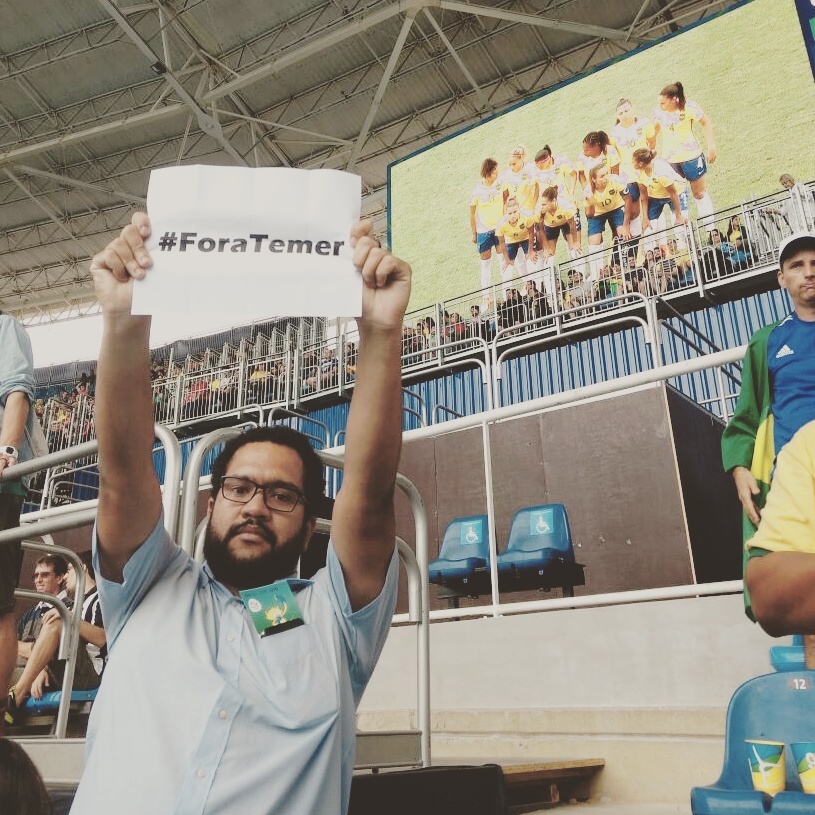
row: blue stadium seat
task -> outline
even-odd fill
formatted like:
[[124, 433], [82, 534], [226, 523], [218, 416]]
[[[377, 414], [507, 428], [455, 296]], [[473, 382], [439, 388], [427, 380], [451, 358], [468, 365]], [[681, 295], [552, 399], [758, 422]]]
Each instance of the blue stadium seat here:
[[506, 548], [498, 557], [499, 586], [502, 591], [509, 591], [533, 588], [545, 588], [562, 587], [565, 593], [576, 585], [583, 585], [585, 581], [582, 565], [576, 563], [567, 512], [564, 504], [549, 504], [521, 508], [514, 515]]
[[[794, 742], [811, 741], [815, 738], [815, 671], [802, 671], [766, 674], [749, 680], [738, 688], [731, 699], [727, 714], [724, 765], [720, 778], [714, 785], [692, 788], [691, 807], [693, 815], [780, 815], [815, 812], [815, 797], [803, 793], [789, 745]], [[744, 739], [779, 741], [786, 744], [786, 789], [773, 797], [753, 789]]]
[[428, 569], [430, 582], [442, 586], [450, 588], [465, 594], [479, 593], [484, 590], [483, 585], [489, 586], [489, 534], [488, 519], [486, 515], [478, 515], [453, 519], [446, 528], [441, 544], [438, 558], [430, 563]]
[[805, 653], [803, 639], [803, 635], [793, 635], [791, 643], [787, 645], [782, 645], [772, 646], [769, 651], [771, 665], [777, 671], [797, 671], [805, 669]]
[[[37, 700], [32, 697], [28, 698], [23, 705], [23, 709], [26, 713], [34, 715], [39, 715], [47, 713], [56, 713], [59, 707], [62, 696], [62, 691], [54, 691], [42, 695], [41, 699]], [[88, 690], [73, 690], [71, 696], [71, 704], [93, 702], [96, 697], [98, 689]]]

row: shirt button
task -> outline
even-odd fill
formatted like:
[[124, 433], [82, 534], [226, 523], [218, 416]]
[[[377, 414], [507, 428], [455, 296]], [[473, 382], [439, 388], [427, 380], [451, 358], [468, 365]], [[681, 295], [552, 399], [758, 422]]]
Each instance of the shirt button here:
[[199, 769], [196, 773], [196, 774], [199, 779], [203, 779], [206, 775], [206, 771], [202, 769]]
[[235, 637], [233, 634], [229, 634], [227, 637], [227, 641], [231, 643], [234, 642], [235, 638]]
[[227, 711], [222, 709], [223, 710], [220, 710], [218, 715], [220, 719], [226, 719], [228, 714]]

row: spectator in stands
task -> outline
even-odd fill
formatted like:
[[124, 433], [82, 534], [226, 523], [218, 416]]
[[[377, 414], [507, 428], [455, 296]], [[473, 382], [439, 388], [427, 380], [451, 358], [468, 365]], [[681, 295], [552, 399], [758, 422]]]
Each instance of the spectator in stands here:
[[758, 527], [769, 487], [769, 478], [775, 458], [797, 430], [815, 419], [815, 356], [812, 352], [815, 342], [815, 234], [802, 234], [786, 238], [779, 246], [778, 284], [787, 290], [794, 309], [784, 320], [761, 329], [751, 338], [743, 365], [742, 386], [734, 414], [724, 431], [722, 442], [723, 463], [725, 470], [732, 473], [744, 512], [743, 530], [745, 542], [750, 540]]
[[[31, 442], [35, 427], [35, 415], [30, 409], [34, 397], [35, 385], [31, 344], [25, 331], [16, 319], [0, 312], [0, 476], [6, 468], [33, 457]], [[2, 713], [3, 693], [10, 683], [18, 655], [17, 637], [15, 633], [14, 609], [15, 603], [14, 592], [18, 584], [22, 560], [22, 551], [20, 543], [0, 545], [0, 683], [0, 713]], [[26, 487], [22, 480], [7, 480], [0, 481], [0, 531], [17, 527]], [[3, 731], [3, 716], [0, 714], [0, 736]]]
[[710, 229], [710, 243], [701, 250], [700, 255], [704, 276], [706, 280], [711, 280], [732, 275], [733, 271], [732, 265], [724, 253], [721, 244], [721, 236], [717, 229]]
[[85, 372], [83, 372], [80, 377], [80, 378], [75, 387], [75, 391], [77, 396], [82, 397], [88, 396], [89, 394], [88, 374]]
[[667, 292], [669, 285], [669, 276], [668, 269], [664, 263], [659, 249], [654, 250], [649, 250], [646, 252], [644, 269], [645, 273], [644, 277], [647, 282], [646, 290], [641, 292], [645, 294], [661, 294]]
[[489, 344], [495, 336], [495, 328], [493, 322], [488, 316], [482, 315], [480, 306], [475, 304], [470, 307], [471, 316], [470, 323], [470, 332], [473, 337], [479, 337]]
[[[589, 281], [584, 281], [584, 276], [582, 270], [574, 268], [570, 270], [570, 280], [564, 296], [564, 306], [568, 309], [587, 304], [593, 301], [593, 284]], [[584, 311], [577, 311], [568, 316], [572, 318], [582, 315]]]
[[[600, 270], [600, 277], [597, 286], [597, 300], [603, 300], [617, 296], [622, 285], [622, 269], [616, 261], [604, 266]], [[608, 308], [612, 304], [608, 304], [602, 308]]]
[[[438, 345], [438, 340], [435, 320], [429, 316], [424, 318], [422, 328], [422, 347], [427, 350], [431, 350], [435, 351]], [[433, 359], [434, 353], [425, 354], [425, 360]]]
[[452, 312], [449, 319], [449, 323], [446, 327], [446, 339], [450, 342], [455, 342], [466, 338], [467, 334], [467, 327], [460, 314], [456, 312]]
[[402, 343], [402, 348], [403, 364], [408, 365], [422, 361], [422, 356], [421, 352], [423, 345], [423, 340], [422, 333], [424, 326], [423, 320], [417, 324], [419, 327], [415, 329], [408, 325], [403, 326]]
[[717, 228], [710, 231], [712, 245], [716, 248], [719, 248], [729, 262], [734, 271], [738, 271], [748, 266], [750, 260], [749, 255], [744, 249], [743, 244], [739, 237], [739, 245], [724, 239], [721, 233]]
[[525, 283], [525, 293], [522, 299], [529, 320], [536, 320], [541, 319], [550, 315], [550, 310], [544, 295], [538, 288], [534, 280], [529, 279]]
[[274, 386], [274, 376], [265, 363], [256, 366], [252, 366], [253, 369], [249, 375], [247, 389], [248, 400], [250, 403], [261, 404], [271, 401], [270, 395]]
[[182, 402], [182, 418], [186, 419], [200, 417], [206, 412], [209, 390], [209, 384], [207, 380], [199, 374], [195, 374], [191, 382], [186, 378], [186, 387]]
[[691, 282], [692, 270], [690, 256], [687, 246], [680, 247], [677, 239], [673, 238], [668, 240], [668, 250], [669, 256], [676, 265], [677, 273], [677, 285], [684, 285]]
[[11, 739], [0, 738], [0, 812], [9, 815], [51, 815], [53, 810], [48, 792], [38, 770], [22, 746]]
[[789, 198], [782, 204], [781, 213], [786, 220], [792, 233], [815, 230], [815, 193], [802, 183], [796, 182], [790, 174], [785, 173], [780, 176], [780, 183], [789, 193]]
[[738, 214], [731, 216], [728, 226], [727, 239], [729, 243], [733, 245], [738, 253], [744, 253], [744, 258], [743, 265], [753, 262], [753, 257], [754, 253], [753, 248], [744, 231], [740, 220], [740, 216]]
[[323, 349], [322, 358], [319, 367], [314, 373], [305, 380], [305, 385], [304, 390], [307, 392], [312, 392], [337, 386], [338, 380], [339, 363], [334, 354], [334, 349], [327, 346]]
[[[5, 696], [6, 691], [19, 677], [24, 671], [41, 631], [45, 614], [54, 607], [46, 600], [42, 600], [23, 613], [16, 625], [16, 639], [17, 645], [16, 666], [13, 670], [13, 678], [3, 689], [3, 703], [5, 709], [4, 722], [10, 717]], [[59, 554], [48, 554], [39, 558], [34, 565], [33, 580], [34, 590], [40, 593], [54, 595], [70, 606], [65, 587], [67, 568], [67, 561]]]
[[[41, 629], [22, 673], [9, 692], [6, 717], [7, 723], [13, 724], [18, 714], [18, 709], [29, 696], [40, 700], [45, 692], [61, 688], [65, 665], [57, 656], [62, 629], [61, 617], [56, 609], [50, 608], [42, 617]], [[106, 639], [90, 549], [78, 554], [81, 561], [85, 580], [85, 591], [82, 605], [79, 632], [80, 640], [77, 651], [73, 687], [78, 690], [90, 690], [99, 686], [106, 655]], [[73, 604], [76, 595], [77, 577], [73, 564], [68, 564], [66, 575], [66, 590]]]
[[356, 344], [352, 342], [348, 342], [344, 348], [345, 376], [345, 381], [348, 382], [352, 381], [356, 378], [357, 360], [358, 354]]
[[[401, 444], [402, 404], [400, 365], [402, 322], [410, 291], [410, 267], [377, 246], [370, 221], [355, 225], [352, 235], [353, 262], [364, 278], [357, 378], [347, 423], [344, 478], [335, 503], [327, 566], [306, 583], [290, 577], [316, 525], [315, 509], [323, 490], [322, 463], [303, 434], [282, 426], [258, 428], [229, 441], [213, 465], [203, 566], [179, 548], [163, 530], [161, 492], [152, 461], [153, 425], [146, 388], [121, 402], [122, 384], [147, 380], [147, 365], [142, 350], [149, 342], [150, 319], [130, 316], [130, 274], [141, 278], [150, 261], [142, 241], [150, 232], [146, 216], [138, 212], [123, 233], [92, 261], [91, 268], [105, 321], [97, 382], [99, 458], [103, 473], [94, 543], [99, 584], [110, 640], [110, 662], [90, 727], [85, 769], [72, 809], [73, 815], [120, 812], [125, 788], [129, 813], [165, 812], [197, 795], [200, 811], [341, 812], [348, 806], [356, 733], [354, 712], [389, 631], [398, 587], [398, 560], [395, 544], [394, 488]], [[149, 678], [158, 664], [164, 688], [185, 687], [184, 694], [158, 692]], [[264, 627], [267, 620], [279, 620], [284, 605], [288, 625]], [[255, 623], [250, 610], [265, 606], [270, 613]], [[134, 765], [150, 783], [132, 784]], [[259, 591], [278, 581], [273, 593]]]
[[498, 307], [497, 314], [497, 322], [499, 330], [511, 329], [505, 333], [517, 333], [518, 329], [513, 328], [527, 320], [526, 310], [520, 296], [520, 292], [514, 288], [507, 288], [505, 294], [506, 296], [504, 302]]
[[636, 292], [641, 293], [644, 289], [647, 293], [647, 281], [645, 281], [645, 272], [643, 268], [637, 264], [637, 256], [635, 252], [631, 251], [625, 256], [626, 262], [626, 266], [623, 275], [623, 279], [626, 292]]

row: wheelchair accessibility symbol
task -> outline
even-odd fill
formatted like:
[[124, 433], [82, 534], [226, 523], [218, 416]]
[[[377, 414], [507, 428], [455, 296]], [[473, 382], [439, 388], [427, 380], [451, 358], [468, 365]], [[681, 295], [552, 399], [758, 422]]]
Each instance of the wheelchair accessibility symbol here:
[[478, 542], [479, 538], [478, 534], [471, 523], [467, 528], [464, 538], [467, 543], [472, 544]]
[[550, 509], [531, 513], [529, 517], [529, 526], [530, 534], [535, 535], [549, 535], [554, 533], [554, 512]]

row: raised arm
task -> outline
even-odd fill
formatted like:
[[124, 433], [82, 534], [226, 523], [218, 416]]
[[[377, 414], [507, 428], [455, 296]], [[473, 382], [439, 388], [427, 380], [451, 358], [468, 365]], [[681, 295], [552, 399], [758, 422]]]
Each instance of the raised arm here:
[[149, 221], [145, 213], [135, 213], [131, 223], [104, 250], [93, 258], [91, 268], [96, 291], [103, 313], [103, 335], [97, 370], [95, 422], [99, 448], [100, 489], [97, 519], [98, 547], [101, 572], [107, 579], [121, 582], [124, 566], [154, 528], [161, 511], [161, 495], [152, 460], [154, 425], [150, 376], [149, 343], [150, 317], [130, 315], [133, 279], [142, 278], [151, 261], [142, 241], [150, 234]]
[[358, 322], [360, 334], [356, 379], [346, 430], [345, 465], [342, 487], [337, 497], [333, 515], [332, 541], [343, 570], [352, 609], [359, 609], [378, 596], [382, 588], [395, 543], [394, 488], [401, 447], [402, 423], [401, 359], [402, 323], [410, 292], [411, 267], [383, 249], [370, 236], [372, 225], [370, 220], [358, 223], [351, 234], [356, 242], [353, 261], [361, 271], [364, 283], [362, 317]]

